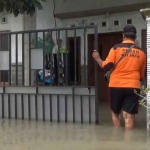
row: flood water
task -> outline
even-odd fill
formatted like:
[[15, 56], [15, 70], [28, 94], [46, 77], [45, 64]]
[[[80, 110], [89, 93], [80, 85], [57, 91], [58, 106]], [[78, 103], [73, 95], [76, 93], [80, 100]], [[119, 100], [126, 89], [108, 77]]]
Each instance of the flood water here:
[[111, 123], [110, 112], [105, 106], [101, 107], [100, 111], [101, 113], [100, 117], [101, 123], [100, 125], [93, 125], [69, 124], [59, 123], [61, 124], [46, 122], [42, 122], [14, 120], [0, 120], [0, 150], [150, 150], [150, 139], [146, 129], [146, 124], [145, 110], [140, 108], [140, 115], [138, 115], [136, 119], [137, 127], [134, 131], [125, 131], [124, 128], [114, 128]]

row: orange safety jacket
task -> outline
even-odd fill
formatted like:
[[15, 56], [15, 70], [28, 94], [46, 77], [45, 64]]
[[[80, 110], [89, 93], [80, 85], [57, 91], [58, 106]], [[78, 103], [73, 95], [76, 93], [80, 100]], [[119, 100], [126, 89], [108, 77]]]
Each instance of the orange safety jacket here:
[[[140, 88], [141, 86], [140, 81], [144, 79], [144, 75], [146, 66], [146, 56], [144, 52], [140, 47], [136, 46], [134, 46], [129, 54], [121, 60], [117, 66], [113, 71], [110, 77], [109, 87], [131, 88]], [[106, 59], [102, 64], [103, 69], [106, 71], [110, 70], [113, 66], [113, 65], [117, 63], [117, 62], [126, 51], [134, 44], [135, 44], [134, 42], [130, 40], [126, 40], [121, 43], [116, 45], [111, 48], [107, 58]]]

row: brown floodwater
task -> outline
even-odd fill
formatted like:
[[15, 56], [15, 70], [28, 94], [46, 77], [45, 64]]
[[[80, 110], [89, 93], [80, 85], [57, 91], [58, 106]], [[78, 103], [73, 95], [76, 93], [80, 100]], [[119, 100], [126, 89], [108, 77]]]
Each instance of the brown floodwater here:
[[144, 108], [140, 108], [140, 114], [136, 118], [136, 122], [137, 126], [135, 130], [131, 131], [125, 131], [123, 127], [121, 128], [114, 128], [111, 123], [110, 110], [106, 104], [102, 104], [100, 108], [100, 125], [93, 125], [69, 124], [59, 123], [61, 124], [46, 122], [42, 122], [14, 120], [0, 120], [0, 150], [150, 150], [150, 139], [149, 137], [150, 133], [147, 132], [146, 127], [146, 113]]

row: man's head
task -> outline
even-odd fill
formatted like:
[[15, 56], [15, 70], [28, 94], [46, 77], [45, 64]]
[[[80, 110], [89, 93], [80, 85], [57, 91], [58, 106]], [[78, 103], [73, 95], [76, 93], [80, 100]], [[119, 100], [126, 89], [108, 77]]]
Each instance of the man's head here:
[[137, 36], [136, 37], [137, 32], [135, 27], [131, 25], [126, 25], [123, 29], [123, 40], [129, 39], [135, 41], [135, 40]]

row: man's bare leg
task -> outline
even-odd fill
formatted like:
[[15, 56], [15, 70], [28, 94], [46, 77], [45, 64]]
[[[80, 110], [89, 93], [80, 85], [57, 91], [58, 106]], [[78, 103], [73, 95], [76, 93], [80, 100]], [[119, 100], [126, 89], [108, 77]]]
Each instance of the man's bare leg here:
[[135, 128], [135, 115], [134, 114], [130, 114], [124, 111], [123, 110], [123, 115], [125, 122], [125, 129], [127, 130], [131, 130]]
[[115, 127], [121, 127], [121, 121], [119, 115], [120, 114], [114, 114], [116, 113], [112, 112], [112, 121]]

